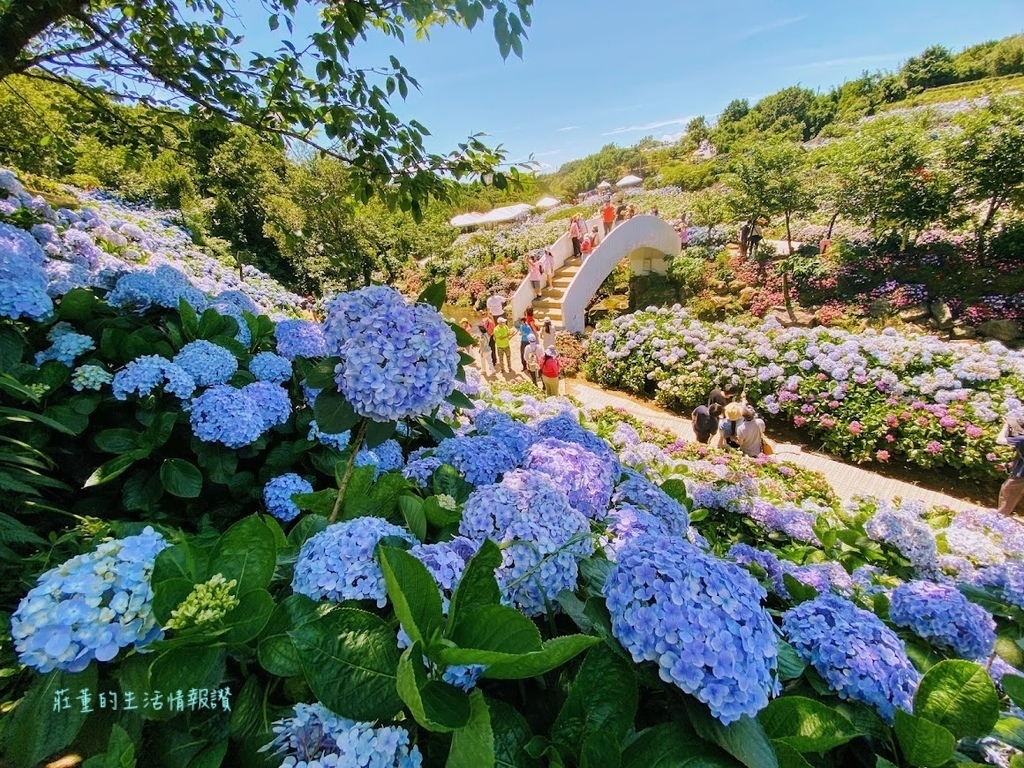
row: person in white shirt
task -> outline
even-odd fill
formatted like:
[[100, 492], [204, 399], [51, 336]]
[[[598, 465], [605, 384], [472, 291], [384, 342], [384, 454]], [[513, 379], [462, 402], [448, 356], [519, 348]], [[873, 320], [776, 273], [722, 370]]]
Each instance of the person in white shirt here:
[[545, 248], [541, 261], [544, 271], [544, 275], [546, 282], [546, 286], [550, 289], [553, 285], [553, 276], [555, 268], [554, 256], [550, 249], [551, 248]]
[[495, 320], [504, 315], [504, 304], [507, 299], [503, 295], [495, 294], [489, 297], [486, 302], [487, 310]]

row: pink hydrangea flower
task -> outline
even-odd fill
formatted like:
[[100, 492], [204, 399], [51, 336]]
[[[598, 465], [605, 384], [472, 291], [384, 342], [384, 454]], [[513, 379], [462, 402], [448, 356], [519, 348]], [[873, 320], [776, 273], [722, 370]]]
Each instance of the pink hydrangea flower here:
[[933, 440], [928, 443], [925, 447], [926, 451], [932, 454], [937, 454], [941, 452], [943, 448], [941, 443]]
[[896, 438], [895, 436], [889, 433], [888, 432], [885, 436], [886, 441], [890, 443], [895, 442]]
[[797, 415], [793, 417], [793, 422], [796, 427], [801, 427], [805, 425], [807, 420], [802, 416]]
[[859, 421], [852, 421], [848, 426], [848, 431], [855, 435], [859, 435], [863, 430], [862, 426]]
[[984, 430], [972, 424], [968, 424], [965, 430], [967, 437], [972, 438], [976, 438], [980, 437], [984, 434]]
[[886, 450], [883, 449], [876, 452], [875, 456], [877, 460], [881, 462], [885, 462], [889, 461], [890, 457], [890, 453]]

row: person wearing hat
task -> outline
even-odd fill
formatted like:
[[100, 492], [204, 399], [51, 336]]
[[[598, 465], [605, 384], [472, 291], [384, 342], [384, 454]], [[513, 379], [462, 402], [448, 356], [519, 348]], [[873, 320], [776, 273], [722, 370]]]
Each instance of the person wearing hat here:
[[1016, 507], [1024, 496], [1024, 408], [1019, 408], [1009, 412], [1005, 418], [1003, 427], [997, 438], [997, 443], [1010, 446], [1015, 449], [1015, 457], [1011, 467], [1009, 478], [1001, 486], [999, 494], [997, 512], [1003, 515], [1012, 516]]
[[507, 374], [512, 372], [510, 350], [510, 339], [511, 331], [508, 326], [506, 319], [504, 316], [498, 318], [497, 324], [493, 333], [498, 362], [498, 369], [503, 373]]
[[529, 337], [535, 333], [524, 316], [517, 321], [515, 329], [519, 332], [520, 346], [521, 368], [524, 372], [527, 371], [526, 356], [526, 348], [529, 343]]
[[552, 322], [549, 317], [542, 317], [540, 323], [538, 337], [543, 347], [555, 346], [555, 330]]
[[528, 338], [528, 343], [524, 350], [525, 364], [525, 369], [530, 376], [532, 381], [536, 385], [541, 386], [540, 380], [540, 360], [543, 354], [543, 350], [538, 342], [536, 335], [531, 333]]
[[557, 396], [559, 392], [559, 383], [560, 365], [557, 356], [555, 347], [552, 345], [547, 347], [545, 353], [540, 362], [540, 369], [543, 381], [545, 393], [551, 396]]
[[738, 436], [739, 426], [743, 419], [744, 405], [738, 402], [730, 402], [724, 406], [724, 413], [718, 428], [718, 447], [728, 447], [736, 449], [740, 448]]

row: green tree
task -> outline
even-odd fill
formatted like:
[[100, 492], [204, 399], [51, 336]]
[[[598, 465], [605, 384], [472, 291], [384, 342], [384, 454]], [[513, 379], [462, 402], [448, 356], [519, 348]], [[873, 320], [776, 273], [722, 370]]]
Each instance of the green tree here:
[[900, 70], [900, 74], [908, 90], [921, 90], [957, 82], [957, 72], [952, 53], [942, 45], [934, 45], [924, 50], [919, 56], [910, 57]]
[[218, 0], [196, 0], [183, 5], [172, 0], [40, 0], [0, 3], [0, 82], [17, 73], [35, 81], [65, 84], [101, 107], [103, 94], [152, 108], [152, 113], [176, 122], [184, 109], [215, 125], [240, 124], [283, 143], [306, 145], [345, 162], [352, 170], [354, 192], [363, 201], [376, 192], [418, 216], [427, 197], [448, 195], [451, 180], [491, 172], [497, 187], [509, 183], [506, 173], [493, 171], [504, 159], [473, 135], [449, 154], [429, 153], [423, 143], [428, 130], [414, 120], [402, 121], [392, 112], [390, 100], [396, 93], [403, 98], [418, 84], [394, 56], [386, 66], [358, 66], [349, 62], [354, 45], [372, 29], [403, 40], [407, 30], [426, 33], [433, 24], [456, 24], [470, 29], [490, 15], [501, 55], [521, 54], [532, 0], [312, 0], [321, 27], [307, 38], [295, 33], [297, 17], [308, 10], [296, 0], [273, 0], [265, 4], [268, 26], [280, 43], [276, 50], [243, 57], [244, 39], [234, 10]]
[[798, 144], [777, 139], [756, 142], [734, 159], [731, 184], [736, 194], [734, 207], [752, 220], [763, 217], [769, 220], [779, 216], [784, 217], [787, 245], [787, 253], [782, 266], [784, 300], [788, 314], [794, 317], [789, 282], [793, 252], [791, 222], [793, 215], [813, 209], [814, 197], [807, 179], [808, 160], [806, 151]]
[[975, 222], [979, 257], [983, 256], [987, 235], [998, 213], [1012, 203], [1024, 204], [1024, 99], [1018, 96], [995, 99], [985, 108], [958, 114], [954, 120], [957, 131], [948, 135], [944, 143], [945, 162], [951, 173], [955, 194], [963, 205], [979, 204], [980, 210]]
[[706, 189], [692, 196], [689, 206], [690, 221], [694, 226], [707, 228], [709, 240], [714, 226], [729, 220], [733, 212], [729, 197], [721, 189]]
[[823, 172], [828, 176], [831, 195], [842, 215], [867, 224], [876, 236], [894, 230], [900, 233], [903, 249], [911, 240], [911, 234], [944, 216], [949, 209], [948, 185], [943, 174], [938, 168], [922, 124], [888, 116], [866, 123], [857, 131], [831, 144], [824, 154]]

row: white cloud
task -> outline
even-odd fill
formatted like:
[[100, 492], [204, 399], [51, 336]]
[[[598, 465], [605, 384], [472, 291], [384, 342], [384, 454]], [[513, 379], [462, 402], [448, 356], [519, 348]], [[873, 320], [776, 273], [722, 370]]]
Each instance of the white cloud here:
[[649, 131], [675, 125], [686, 125], [694, 116], [686, 116], [674, 119], [652, 122], [645, 124], [620, 127], [610, 131], [600, 134], [603, 136], [608, 136], [629, 133]]
[[685, 131], [679, 131], [681, 132], [663, 134], [658, 140], [662, 143], [673, 143], [677, 142], [685, 135]]
[[751, 37], [767, 32], [782, 28], [799, 22], [807, 18], [807, 14], [799, 16], [789, 17], [777, 20], [741, 31], [737, 36], [740, 40]]
[[558, 132], [567, 132], [571, 131], [576, 130], [580, 127], [578, 126], [568, 126], [557, 129]]
[[839, 58], [796, 65], [787, 67], [786, 71], [816, 71], [842, 67], [861, 66], [865, 67], [898, 62], [906, 58], [909, 54], [903, 53], [891, 53]]

